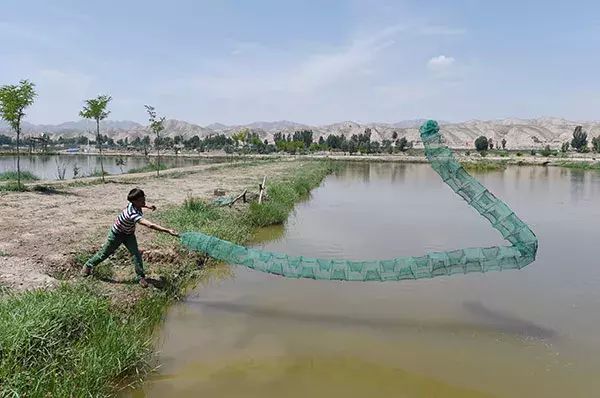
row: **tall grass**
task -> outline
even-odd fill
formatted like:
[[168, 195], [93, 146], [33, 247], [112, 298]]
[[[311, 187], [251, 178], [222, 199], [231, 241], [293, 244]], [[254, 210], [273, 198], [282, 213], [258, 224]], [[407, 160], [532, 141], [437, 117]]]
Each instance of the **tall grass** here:
[[329, 162], [320, 162], [304, 167], [287, 179], [281, 181], [277, 181], [269, 186], [267, 185], [268, 200], [260, 204], [255, 202], [250, 205], [248, 217], [249, 223], [254, 227], [261, 227], [270, 225], [283, 223], [287, 218], [296, 203], [310, 192], [310, 190], [319, 185], [325, 176], [333, 171], [337, 166]]
[[[8, 171], [0, 173], [0, 181], [17, 181], [17, 172], [15, 171]], [[19, 174], [21, 174], [21, 181], [32, 181], [39, 180], [39, 177], [38, 177], [34, 174], [28, 171], [23, 171]]]
[[157, 317], [147, 313], [124, 316], [110, 307], [109, 301], [84, 285], [65, 285], [55, 290], [26, 292], [22, 294], [8, 294], [0, 297], [0, 396], [28, 396], [32, 397], [61, 396], [108, 396], [117, 377], [145, 372], [144, 361], [151, 352], [150, 326], [156, 323]]

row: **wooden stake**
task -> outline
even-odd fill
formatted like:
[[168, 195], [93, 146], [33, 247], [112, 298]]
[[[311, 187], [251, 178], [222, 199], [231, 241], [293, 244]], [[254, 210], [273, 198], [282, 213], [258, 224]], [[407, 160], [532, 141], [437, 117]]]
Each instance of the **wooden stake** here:
[[232, 207], [234, 203], [240, 199], [241, 198], [245, 198], [245, 196], [247, 192], [247, 190], [243, 190], [245, 191], [232, 200], [232, 201], [229, 205], [229, 207]]
[[262, 184], [260, 185], [260, 189], [258, 203], [261, 204], [264, 190], [265, 190], [266, 176], [264, 176]]

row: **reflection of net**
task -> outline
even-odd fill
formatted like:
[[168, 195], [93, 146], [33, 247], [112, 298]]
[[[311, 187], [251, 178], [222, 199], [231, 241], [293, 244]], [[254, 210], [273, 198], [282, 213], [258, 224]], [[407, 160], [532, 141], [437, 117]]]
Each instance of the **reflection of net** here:
[[183, 244], [190, 249], [206, 253], [210, 256], [228, 263], [242, 265], [257, 270], [287, 277], [332, 280], [365, 281], [380, 281], [427, 278], [460, 273], [479, 272], [508, 269], [519, 269], [529, 264], [535, 259], [538, 243], [536, 236], [510, 209], [507, 205], [497, 198], [475, 179], [469, 175], [455, 159], [450, 149], [442, 143], [438, 125], [435, 121], [427, 121], [420, 129], [421, 137], [425, 146], [425, 153], [433, 168], [452, 189], [491, 223], [512, 246], [461, 249], [447, 252], [434, 252], [418, 257], [399, 257], [387, 260], [358, 261], [331, 259], [321, 259], [293, 256], [244, 247], [197, 232], [184, 233], [181, 239]]

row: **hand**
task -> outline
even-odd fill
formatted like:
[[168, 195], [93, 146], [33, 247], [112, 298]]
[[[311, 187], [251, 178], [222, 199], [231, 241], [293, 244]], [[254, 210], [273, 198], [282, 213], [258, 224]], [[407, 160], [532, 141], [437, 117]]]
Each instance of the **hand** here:
[[167, 231], [169, 234], [175, 237], [179, 237], [179, 234], [174, 230], [171, 229]]
[[156, 206], [154, 205], [152, 205], [148, 207], [147, 208], [153, 211], [157, 210], [156, 209]]

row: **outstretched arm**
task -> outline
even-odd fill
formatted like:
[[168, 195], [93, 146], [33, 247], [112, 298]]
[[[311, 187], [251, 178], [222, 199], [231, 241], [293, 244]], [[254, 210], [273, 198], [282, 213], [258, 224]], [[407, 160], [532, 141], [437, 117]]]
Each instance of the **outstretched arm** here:
[[169, 233], [170, 235], [178, 237], [179, 235], [176, 231], [171, 229], [165, 228], [157, 224], [151, 222], [145, 219], [140, 219], [139, 224], [143, 225], [151, 229], [157, 230], [157, 231]]

